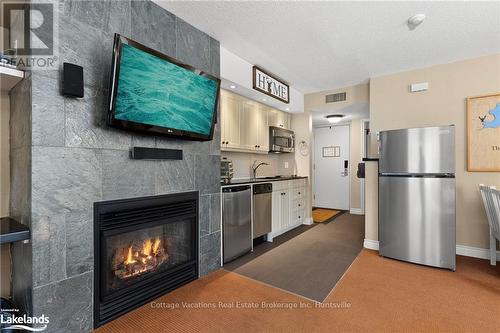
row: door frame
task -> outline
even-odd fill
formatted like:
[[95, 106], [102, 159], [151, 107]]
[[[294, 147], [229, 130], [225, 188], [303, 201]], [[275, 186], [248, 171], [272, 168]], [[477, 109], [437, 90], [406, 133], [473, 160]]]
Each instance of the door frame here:
[[316, 185], [315, 187], [316, 175], [315, 173], [316, 169], [316, 158], [315, 154], [316, 134], [315, 130], [319, 128], [328, 128], [342, 126], [349, 126], [348, 146], [349, 155], [348, 153], [349, 166], [348, 170], [349, 174], [349, 190], [348, 194], [349, 208], [349, 212], [351, 205], [351, 177], [352, 165], [350, 156], [351, 148], [351, 132], [352, 128], [351, 126], [351, 122], [347, 123], [341, 123], [326, 125], [313, 126], [312, 131], [312, 143], [311, 147], [312, 167], [311, 179], [312, 181], [312, 207], [316, 207], [315, 204], [315, 193]]

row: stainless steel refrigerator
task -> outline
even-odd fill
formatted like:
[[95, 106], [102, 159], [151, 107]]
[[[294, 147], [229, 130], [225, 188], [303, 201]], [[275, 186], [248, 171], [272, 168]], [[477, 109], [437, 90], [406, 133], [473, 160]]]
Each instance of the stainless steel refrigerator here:
[[380, 143], [379, 178], [379, 253], [383, 256], [415, 263], [455, 270], [456, 237], [455, 208], [455, 126], [431, 127], [381, 131], [379, 135]]

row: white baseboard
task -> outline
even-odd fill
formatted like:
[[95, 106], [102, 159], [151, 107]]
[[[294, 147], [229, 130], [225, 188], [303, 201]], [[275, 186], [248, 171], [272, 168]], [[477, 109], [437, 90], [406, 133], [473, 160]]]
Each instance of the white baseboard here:
[[[489, 253], [489, 249], [486, 249], [461, 245], [456, 245], [456, 254], [459, 255], [477, 258], [489, 260], [490, 258]], [[364, 239], [363, 247], [368, 249], [375, 250], [379, 251], [379, 242], [374, 240]], [[500, 261], [500, 251], [496, 251], [497, 261]]]
[[373, 250], [379, 250], [379, 242], [374, 240], [364, 239], [364, 248], [370, 249]]
[[[489, 260], [490, 258], [490, 250], [481, 248], [467, 246], [461, 245], [457, 245], [456, 248], [456, 254], [459, 255], [485, 259]], [[500, 251], [496, 251], [496, 257], [497, 261], [500, 260]]]
[[312, 225], [314, 223], [312, 217], [309, 217], [305, 219], [304, 220], [303, 224], [306, 225]]
[[364, 214], [361, 208], [350, 208], [350, 209], [349, 213], [355, 215], [364, 215]]

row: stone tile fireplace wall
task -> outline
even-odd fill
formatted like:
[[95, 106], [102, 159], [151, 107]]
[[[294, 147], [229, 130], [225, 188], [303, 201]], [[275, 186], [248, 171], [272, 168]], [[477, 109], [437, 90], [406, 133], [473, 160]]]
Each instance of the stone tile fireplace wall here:
[[[92, 329], [93, 202], [195, 190], [200, 191], [200, 274], [204, 275], [220, 267], [220, 196], [219, 192], [220, 158], [220, 124], [216, 125], [214, 140], [210, 142], [192, 142], [140, 135], [110, 129], [105, 126], [105, 118], [114, 32], [122, 34], [214, 75], [219, 76], [219, 42], [150, 1], [54, 1], [59, 11], [59, 49], [60, 63], [69, 62], [84, 66], [85, 97], [80, 100], [61, 96], [61, 71], [34, 71], [11, 92], [11, 208], [12, 216], [31, 227], [32, 238], [29, 244], [16, 244], [13, 249], [13, 286], [14, 300], [30, 313], [51, 317], [50, 332], [88, 332]], [[139, 146], [182, 149], [185, 153], [183, 161], [142, 161], [129, 159], [129, 148]]]

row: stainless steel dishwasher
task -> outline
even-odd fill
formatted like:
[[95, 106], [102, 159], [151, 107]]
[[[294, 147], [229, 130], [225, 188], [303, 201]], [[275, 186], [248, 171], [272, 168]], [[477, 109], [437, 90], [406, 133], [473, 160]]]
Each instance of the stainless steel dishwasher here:
[[250, 185], [237, 186], [227, 187], [222, 189], [222, 211], [223, 233], [223, 252], [224, 264], [252, 250], [251, 208], [251, 189]]
[[253, 187], [253, 239], [257, 238], [271, 232], [272, 218], [272, 183], [265, 183], [263, 184], [255, 184]]

